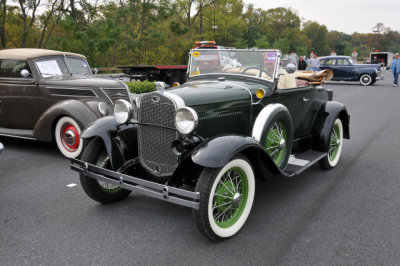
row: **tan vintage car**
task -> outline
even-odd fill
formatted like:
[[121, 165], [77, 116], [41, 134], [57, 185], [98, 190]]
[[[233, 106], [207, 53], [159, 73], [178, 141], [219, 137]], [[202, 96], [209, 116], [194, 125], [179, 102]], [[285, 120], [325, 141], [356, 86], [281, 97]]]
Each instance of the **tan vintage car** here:
[[81, 132], [97, 119], [104, 116], [112, 114], [114, 101], [121, 98], [130, 101], [130, 94], [127, 86], [119, 81], [94, 78], [84, 55], [72, 53], [42, 49], [9, 49], [0, 51], [0, 136], [5, 136], [32, 139], [42, 141], [55, 141], [62, 154], [69, 158], [77, 157], [81, 152], [83, 144], [80, 138]]

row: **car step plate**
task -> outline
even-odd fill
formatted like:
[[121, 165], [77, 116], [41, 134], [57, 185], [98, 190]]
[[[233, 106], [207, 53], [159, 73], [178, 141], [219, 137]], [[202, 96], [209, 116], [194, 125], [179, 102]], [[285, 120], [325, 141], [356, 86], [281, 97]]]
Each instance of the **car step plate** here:
[[294, 155], [291, 155], [289, 159], [288, 164], [284, 170], [283, 172], [286, 176], [291, 177], [299, 174], [316, 163], [325, 156], [326, 156], [327, 153], [314, 150], [308, 150], [308, 151]]

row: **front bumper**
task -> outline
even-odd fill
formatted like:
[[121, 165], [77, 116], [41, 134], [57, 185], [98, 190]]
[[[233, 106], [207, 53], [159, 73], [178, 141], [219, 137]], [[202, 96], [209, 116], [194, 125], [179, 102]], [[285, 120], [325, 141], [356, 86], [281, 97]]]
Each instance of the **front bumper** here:
[[80, 173], [87, 177], [106, 182], [113, 185], [135, 192], [179, 205], [189, 207], [198, 210], [199, 206], [200, 192], [194, 192], [149, 181], [139, 178], [127, 175], [99, 167], [77, 159], [71, 159], [71, 169]]

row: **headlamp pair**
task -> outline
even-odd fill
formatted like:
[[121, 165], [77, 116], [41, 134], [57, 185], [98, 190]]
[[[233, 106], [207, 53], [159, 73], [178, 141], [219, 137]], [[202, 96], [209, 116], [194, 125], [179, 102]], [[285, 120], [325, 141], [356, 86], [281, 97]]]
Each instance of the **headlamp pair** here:
[[[198, 116], [195, 110], [189, 107], [183, 107], [178, 110], [175, 115], [175, 125], [178, 131], [182, 134], [189, 134], [194, 131], [198, 124]], [[135, 104], [131, 104], [125, 100], [116, 100], [114, 106], [114, 116], [116, 120], [119, 124], [123, 124], [129, 122], [132, 118], [137, 119], [137, 108]]]

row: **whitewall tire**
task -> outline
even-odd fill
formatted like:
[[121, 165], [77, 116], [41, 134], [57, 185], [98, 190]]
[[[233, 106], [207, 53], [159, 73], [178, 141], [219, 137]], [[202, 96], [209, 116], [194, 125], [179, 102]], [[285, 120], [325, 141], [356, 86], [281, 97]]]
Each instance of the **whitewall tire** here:
[[193, 212], [196, 223], [201, 232], [207, 237], [214, 241], [220, 241], [231, 237], [238, 233], [248, 219], [253, 203], [255, 191], [255, 179], [253, 170], [247, 158], [243, 156], [237, 156], [223, 167], [219, 168], [205, 168], [201, 174], [196, 187], [196, 191], [200, 192], [200, 205], [199, 210]]
[[65, 157], [70, 158], [74, 158], [79, 156], [82, 150], [83, 143], [80, 137], [81, 133], [80, 127], [76, 121], [70, 117], [66, 116], [60, 118], [57, 123], [55, 129], [55, 139], [58, 147], [61, 152]]

